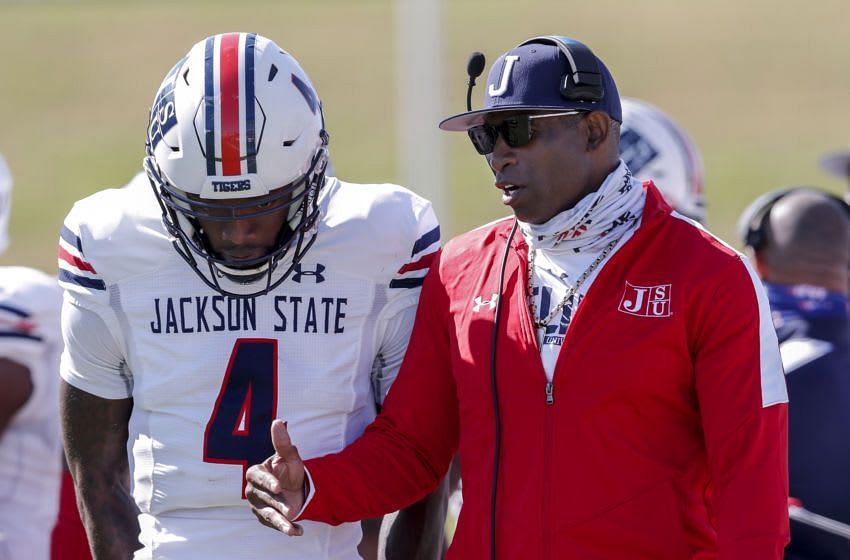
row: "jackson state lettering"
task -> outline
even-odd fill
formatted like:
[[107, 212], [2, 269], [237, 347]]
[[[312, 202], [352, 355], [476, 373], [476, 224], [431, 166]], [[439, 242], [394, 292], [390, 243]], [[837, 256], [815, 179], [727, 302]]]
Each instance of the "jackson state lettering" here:
[[274, 296], [274, 307], [279, 321], [274, 325], [274, 330], [278, 332], [340, 334], [344, 332], [345, 307], [347, 303], [347, 298], [286, 296]]
[[231, 298], [220, 295], [215, 296], [171, 297], [154, 299], [154, 320], [150, 322], [151, 332], [155, 334], [190, 333], [256, 330], [256, 299]]
[[[151, 333], [158, 334], [199, 333], [234, 331], [257, 331], [256, 298], [232, 298], [220, 295], [207, 296], [153, 298], [153, 320], [149, 322]], [[274, 313], [271, 327], [276, 332], [316, 334], [343, 334], [345, 329], [347, 298], [334, 297], [288, 296], [280, 295], [273, 298], [261, 298], [261, 305], [272, 305]], [[269, 328], [268, 324], [260, 328]]]

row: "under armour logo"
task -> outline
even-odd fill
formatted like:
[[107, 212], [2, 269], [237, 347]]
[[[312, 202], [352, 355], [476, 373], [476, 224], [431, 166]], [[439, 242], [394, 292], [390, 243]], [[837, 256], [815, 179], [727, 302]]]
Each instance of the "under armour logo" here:
[[490, 310], [494, 310], [497, 304], [499, 297], [497, 293], [493, 293], [490, 300], [485, 300], [480, 296], [476, 296], [473, 301], [473, 312], [479, 312], [483, 306], [487, 306]]
[[327, 268], [324, 265], [317, 263], [315, 271], [305, 270], [307, 271], [302, 270], [301, 264], [299, 263], [294, 266], [293, 273], [293, 281], [300, 283], [303, 276], [313, 276], [316, 283], [322, 283], [325, 279], [321, 273]]

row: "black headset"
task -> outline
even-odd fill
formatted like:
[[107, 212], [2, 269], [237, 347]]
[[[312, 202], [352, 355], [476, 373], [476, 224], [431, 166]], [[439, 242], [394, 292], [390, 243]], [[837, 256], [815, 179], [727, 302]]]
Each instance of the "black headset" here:
[[575, 101], [600, 102], [604, 98], [605, 92], [603, 84], [602, 73], [597, 58], [589, 47], [577, 40], [563, 36], [548, 35], [535, 37], [522, 42], [519, 46], [534, 44], [548, 44], [556, 46], [567, 59], [570, 69], [567, 73], [562, 76], [559, 85], [561, 95], [568, 100]]
[[491, 492], [490, 529], [490, 560], [496, 560], [496, 511], [500, 458], [501, 434], [501, 421], [496, 373], [496, 365], [499, 329], [501, 313], [502, 296], [506, 264], [510, 251], [511, 244], [518, 228], [518, 220], [515, 218], [503, 252], [499, 270], [499, 275], [496, 304], [494, 315], [494, 320], [491, 335], [490, 362], [490, 387], [495, 420], [493, 476]]
[[845, 211], [850, 220], [850, 206], [843, 198], [814, 187], [802, 186], [786, 187], [771, 191], [760, 196], [745, 209], [738, 224], [738, 235], [744, 245], [757, 251], [764, 249], [768, 243], [768, 236], [767, 232], [770, 221], [770, 212], [777, 202], [789, 194], [803, 190], [814, 191], [829, 197], [838, 203]]

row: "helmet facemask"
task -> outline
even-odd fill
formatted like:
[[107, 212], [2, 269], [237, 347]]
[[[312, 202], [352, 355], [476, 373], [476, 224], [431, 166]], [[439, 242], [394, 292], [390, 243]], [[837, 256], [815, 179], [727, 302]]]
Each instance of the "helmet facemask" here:
[[[308, 172], [298, 180], [271, 191], [261, 203], [236, 198], [226, 205], [219, 200], [212, 203], [187, 194], [165, 179], [148, 147], [143, 164], [162, 211], [162, 220], [169, 234], [175, 238], [172, 242], [173, 247], [208, 286], [221, 293], [233, 297], [255, 297], [269, 292], [285, 281], [315, 241], [320, 211], [318, 203], [328, 161], [327, 151], [328, 135], [322, 130], [322, 144], [315, 154]], [[265, 256], [236, 262], [217, 255], [206, 236], [198, 219], [222, 222], [251, 219], [277, 212], [287, 209], [287, 216], [279, 231], [274, 247]], [[254, 285], [254, 290], [240, 289], [233, 291], [222, 284], [222, 279], [241, 286]], [[288, 261], [286, 268], [279, 270], [279, 263]], [[255, 212], [243, 212], [251, 208], [257, 208]], [[279, 204], [274, 203], [287, 198], [286, 202]]]

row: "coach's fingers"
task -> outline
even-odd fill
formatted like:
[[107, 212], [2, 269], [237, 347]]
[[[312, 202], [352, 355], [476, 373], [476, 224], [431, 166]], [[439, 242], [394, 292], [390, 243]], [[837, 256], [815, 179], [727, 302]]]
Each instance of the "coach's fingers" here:
[[266, 526], [279, 531], [289, 536], [303, 536], [303, 528], [298, 524], [290, 521], [284, 516], [272, 508], [252, 508], [252, 511], [262, 525]]
[[272, 469], [272, 456], [263, 463], [251, 466], [246, 473], [247, 486], [246, 484], [246, 495], [250, 487], [256, 488], [272, 494], [279, 494], [283, 489], [277, 476]]
[[277, 456], [285, 463], [289, 466], [303, 465], [303, 463], [297, 449], [293, 444], [289, 435], [286, 422], [277, 419], [272, 422], [271, 431], [272, 442]]
[[293, 518], [298, 512], [288, 503], [285, 495], [274, 495], [252, 485], [249, 482], [246, 486], [245, 493], [247, 499], [252, 508], [259, 509], [270, 507], [274, 509], [287, 518]]
[[253, 507], [252, 506], [251, 511], [255, 516], [259, 522], [261, 524], [272, 529], [278, 530], [273, 524], [266, 520], [265, 516], [261, 515], [260, 511], [261, 510]]
[[[271, 427], [271, 435], [275, 453], [271, 459], [271, 473], [276, 477], [283, 492], [289, 491], [299, 493], [299, 496], [303, 496], [305, 481], [305, 471], [304, 464], [296, 448], [291, 442], [285, 421], [275, 420]], [[293, 508], [299, 509], [303, 503], [303, 497], [297, 498], [291, 495]]]

